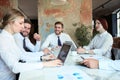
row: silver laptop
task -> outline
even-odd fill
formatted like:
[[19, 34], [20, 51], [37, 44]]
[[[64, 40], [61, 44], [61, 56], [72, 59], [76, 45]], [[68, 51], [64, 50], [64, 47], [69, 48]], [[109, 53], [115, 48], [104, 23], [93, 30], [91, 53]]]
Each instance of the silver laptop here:
[[73, 43], [70, 41], [65, 41], [65, 43], [71, 44], [71, 51], [76, 51], [77, 47], [79, 47], [74, 41]]
[[68, 43], [64, 43], [59, 53], [57, 58], [59, 59], [64, 63], [71, 48], [71, 45], [73, 44]]

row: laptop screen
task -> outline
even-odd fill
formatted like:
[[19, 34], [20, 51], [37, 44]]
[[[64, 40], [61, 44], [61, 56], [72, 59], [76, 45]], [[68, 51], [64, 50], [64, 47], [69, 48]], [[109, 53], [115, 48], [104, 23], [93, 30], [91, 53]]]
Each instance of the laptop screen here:
[[76, 51], [77, 47], [79, 47], [75, 42], [69, 41], [65, 41], [65, 43], [71, 44], [71, 51]]
[[71, 47], [71, 44], [64, 43], [59, 53], [58, 58], [59, 59], [64, 63], [67, 56]]

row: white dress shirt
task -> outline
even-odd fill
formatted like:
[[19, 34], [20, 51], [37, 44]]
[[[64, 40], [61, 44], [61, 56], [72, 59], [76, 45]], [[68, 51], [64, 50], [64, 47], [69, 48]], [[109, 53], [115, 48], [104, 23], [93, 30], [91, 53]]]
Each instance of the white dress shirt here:
[[[40, 56], [36, 54], [31, 54], [23, 53], [16, 44], [14, 39], [13, 35], [12, 35], [6, 31], [5, 30], [1, 30], [3, 31], [0, 34], [0, 79], [3, 80], [15, 80], [15, 73], [23, 72], [26, 71], [36, 69], [41, 69], [43, 67], [42, 62], [41, 64], [39, 57], [40, 59]], [[30, 61], [32, 62], [21, 63], [19, 62], [20, 58], [21, 60]]]
[[[49, 35], [48, 36], [43, 44], [42, 43], [41, 49], [48, 48], [56, 48], [54, 47], [58, 46], [58, 35], [57, 35], [54, 33], [53, 33]], [[59, 36], [59, 37], [62, 45], [65, 41], [69, 41], [73, 43], [71, 44], [73, 44], [75, 48], [77, 48], [75, 44], [69, 35], [65, 33], [61, 33]]]
[[107, 56], [105, 57], [111, 58], [111, 50], [113, 42], [113, 38], [112, 38], [111, 34], [110, 34], [106, 31], [100, 34], [97, 34], [92, 40], [89, 44], [88, 46], [84, 46], [83, 48], [87, 49], [85, 50], [89, 50], [93, 49], [93, 52], [98, 55]]
[[113, 70], [120, 71], [120, 60], [99, 60], [99, 69], [109, 70]]
[[[37, 52], [41, 49], [40, 48], [41, 41], [36, 41], [36, 44], [34, 45], [32, 44], [28, 37], [25, 37], [26, 47], [32, 51], [33, 52]], [[24, 37], [19, 33], [18, 33], [14, 35], [15, 40], [17, 44], [19, 47], [20, 48], [24, 49], [23, 46], [23, 41]]]
[[[19, 33], [17, 33], [13, 35], [16, 43], [20, 50], [24, 53], [25, 53], [27, 54], [23, 54], [28, 56], [31, 55], [29, 56], [36, 54], [36, 55], [40, 55], [40, 56], [44, 55], [44, 52], [41, 51], [37, 52], [32, 51], [34, 52], [26, 52], [23, 47], [23, 39], [24, 39], [22, 35]], [[37, 46], [38, 46], [38, 47], [39, 50], [39, 47], [38, 45], [39, 45], [41, 43], [37, 42], [39, 43], [35, 48], [35, 46], [34, 45], [34, 50], [36, 48], [37, 48]], [[33, 45], [32, 42], [31, 44]], [[37, 50], [37, 49], [36, 49], [36, 50]]]

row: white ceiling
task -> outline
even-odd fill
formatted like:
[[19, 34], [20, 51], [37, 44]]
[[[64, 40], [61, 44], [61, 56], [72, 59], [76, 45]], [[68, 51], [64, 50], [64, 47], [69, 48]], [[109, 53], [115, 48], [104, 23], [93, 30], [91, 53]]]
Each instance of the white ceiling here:
[[[108, 15], [110, 14], [115, 10], [119, 8], [120, 8], [120, 0], [92, 0], [93, 6], [93, 16], [96, 17], [94, 16]], [[21, 10], [31, 19], [37, 19], [38, 16], [37, 11], [38, 10], [37, 7], [37, 1], [39, 0], [18, 0], [18, 5]]]

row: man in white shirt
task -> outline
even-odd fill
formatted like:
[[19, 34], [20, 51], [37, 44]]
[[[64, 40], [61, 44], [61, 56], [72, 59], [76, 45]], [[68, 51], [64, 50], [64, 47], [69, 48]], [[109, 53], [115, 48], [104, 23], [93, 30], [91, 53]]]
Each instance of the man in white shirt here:
[[63, 45], [64, 42], [69, 41], [73, 44], [76, 49], [76, 45], [75, 44], [69, 35], [65, 33], [63, 33], [63, 25], [64, 27], [63, 23], [58, 21], [58, 22], [55, 23], [54, 28], [54, 33], [53, 33], [49, 35], [48, 36], [45, 41], [42, 45], [41, 48], [42, 50], [46, 48], [53, 49], [57, 48]]
[[[34, 45], [32, 44], [29, 38], [29, 34], [32, 26], [31, 22], [27, 19], [25, 19], [24, 24], [24, 29], [20, 32], [22, 33], [18, 33], [14, 35], [14, 37], [18, 46], [19, 46], [19, 48], [23, 50], [23, 49], [28, 52], [38, 52], [40, 48], [41, 41], [40, 40], [40, 35], [36, 33], [34, 33], [34, 36], [33, 36], [36, 41], [36, 44]], [[23, 42], [23, 40], [24, 40], [24, 41]]]

